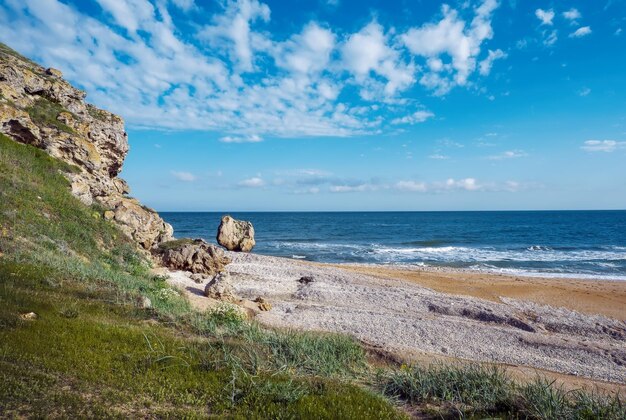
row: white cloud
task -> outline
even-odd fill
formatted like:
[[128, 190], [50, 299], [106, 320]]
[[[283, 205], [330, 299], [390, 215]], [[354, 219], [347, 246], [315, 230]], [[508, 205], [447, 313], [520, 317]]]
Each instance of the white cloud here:
[[575, 8], [571, 8], [570, 10], [563, 12], [563, 16], [565, 19], [572, 20], [576, 20], [582, 17], [579, 11]]
[[568, 36], [571, 38], [580, 38], [588, 35], [592, 33], [592, 29], [588, 26], [584, 26], [584, 27], [579, 28]]
[[429, 159], [440, 160], [446, 160], [450, 158], [449, 156], [440, 154], [433, 154], [428, 156]]
[[450, 178], [445, 183], [445, 188], [454, 190], [454, 189], [470, 191], [475, 191], [480, 190], [484, 187], [479, 184], [475, 178], [468, 178], [457, 180]]
[[622, 32], [622, 28], [618, 28], [615, 32], [614, 34], [615, 36], [619, 36]]
[[389, 41], [388, 37], [384, 32], [384, 28], [376, 22], [371, 22], [358, 32], [351, 35], [341, 47], [341, 53], [344, 66], [352, 73], [358, 84], [362, 84], [361, 96], [365, 99], [370, 99], [378, 93], [387, 96], [393, 96], [397, 91], [401, 91], [413, 84], [416, 69], [413, 63], [405, 63], [400, 60], [400, 52], [388, 45]]
[[177, 180], [185, 182], [192, 182], [197, 180], [197, 177], [193, 174], [189, 172], [183, 171], [171, 171], [172, 177], [173, 175]]
[[379, 189], [379, 186], [367, 183], [352, 185], [332, 185], [329, 187], [329, 191], [335, 193], [346, 193], [359, 192], [374, 191]]
[[548, 10], [538, 9], [535, 12], [536, 17], [540, 20], [542, 25], [553, 25], [553, 20], [555, 16], [553, 9]]
[[197, 7], [194, 0], [172, 0], [170, 1], [180, 9], [184, 11], [188, 11], [196, 8]]
[[253, 143], [262, 142], [263, 140], [260, 136], [256, 135], [248, 135], [250, 136], [243, 137], [225, 136], [220, 138], [219, 141], [225, 143]]
[[330, 59], [330, 55], [334, 48], [335, 44], [335, 35], [328, 29], [323, 28], [314, 22], [310, 22], [303, 30], [300, 34], [294, 36], [289, 40], [283, 43], [277, 44], [275, 55], [277, 64], [282, 67], [294, 73], [303, 74], [318, 73], [327, 67]]
[[265, 182], [262, 178], [258, 177], [252, 177], [252, 178], [241, 180], [237, 185], [241, 187], [252, 188], [259, 188], [265, 186]]
[[528, 156], [528, 154], [522, 150], [512, 150], [510, 151], [506, 151], [502, 153], [501, 154], [488, 156], [487, 159], [492, 160], [498, 160], [511, 159], [524, 157]]
[[488, 55], [484, 60], [480, 62], [479, 67], [479, 71], [481, 75], [485, 76], [489, 75], [494, 61], [498, 59], [503, 59], [507, 58], [507, 54], [498, 48], [496, 51], [489, 50]]
[[423, 110], [419, 110], [412, 114], [399, 118], [397, 118], [391, 121], [392, 124], [412, 124], [421, 123], [435, 116], [432, 112]]
[[394, 188], [400, 191], [419, 192], [426, 192], [428, 188], [424, 182], [418, 182], [410, 180], [408, 181], [399, 181], [395, 184]]
[[591, 93], [591, 89], [586, 87], [585, 87], [578, 91], [578, 95], [581, 96], [587, 96]]
[[[218, 11], [199, 20], [200, 13], [189, 13], [179, 28], [180, 11], [201, 10], [193, 0], [96, 0], [104, 12], [96, 19], [59, 0], [13, 0], [0, 3], [0, 39], [23, 54], [45, 65], [61, 69], [66, 77], [88, 93], [88, 101], [121, 115], [131, 127], [172, 130], [201, 130], [219, 133], [223, 142], [254, 142], [269, 135], [283, 137], [320, 136], [344, 137], [365, 134], [378, 134], [391, 129], [391, 121], [419, 122], [425, 114], [402, 115], [406, 105], [418, 103], [412, 89], [410, 98], [406, 93], [417, 81], [417, 73], [422, 70], [420, 83], [438, 94], [444, 94], [455, 86], [466, 85], [468, 77], [476, 71], [482, 42], [492, 37], [491, 16], [498, 3], [494, 0], [483, 0], [476, 8], [460, 10], [472, 15], [466, 23], [455, 10], [445, 7], [440, 23], [427, 23], [402, 33], [373, 21], [355, 33], [339, 33], [314, 20], [293, 32], [281, 31], [280, 40], [264, 29], [271, 16], [269, 6], [257, 0], [226, 0], [218, 2]], [[436, 43], [436, 49], [427, 51], [411, 34]], [[368, 103], [343, 93], [355, 88]], [[424, 69], [417, 60], [424, 60]]]
[[[474, 16], [469, 25], [459, 16], [458, 12], [446, 5], [442, 6], [443, 17], [439, 22], [426, 24], [421, 27], [410, 29], [400, 37], [411, 53], [428, 58], [430, 72], [425, 72], [420, 80], [421, 84], [434, 90], [436, 94], [443, 95], [455, 86], [462, 86], [466, 84], [469, 77], [475, 70], [477, 58], [480, 52], [480, 47], [483, 41], [493, 38], [493, 31], [491, 25], [491, 15], [498, 6], [497, 0], [484, 0], [480, 6], [474, 9]], [[443, 62], [442, 57], [450, 57], [449, 63]]]
[[212, 24], [204, 27], [197, 35], [215, 48], [224, 48], [234, 59], [241, 71], [253, 71], [253, 57], [257, 43], [262, 44], [264, 39], [251, 31], [251, 24], [258, 20], [266, 22], [270, 20], [270, 10], [267, 5], [256, 0], [230, 0], [226, 5], [224, 14], [214, 16]]
[[617, 150], [626, 149], [626, 141], [604, 140], [589, 140], [584, 142], [584, 145], [580, 148], [588, 152], [602, 152], [609, 153], [613, 152]]

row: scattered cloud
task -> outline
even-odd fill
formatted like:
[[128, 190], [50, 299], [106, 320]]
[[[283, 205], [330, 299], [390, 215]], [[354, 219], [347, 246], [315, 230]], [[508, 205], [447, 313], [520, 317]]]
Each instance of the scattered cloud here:
[[617, 150], [626, 149], [626, 141], [604, 140], [586, 140], [581, 148], [582, 149], [588, 152], [602, 152], [609, 153], [613, 152]]
[[591, 93], [591, 89], [586, 87], [585, 87], [578, 91], [578, 95], [581, 96], [587, 96]]
[[197, 177], [193, 174], [189, 172], [183, 171], [170, 171], [171, 175], [175, 178], [180, 181], [187, 182], [193, 182], [197, 180]]
[[[440, 21], [413, 28], [401, 35], [400, 39], [412, 54], [427, 58], [427, 70], [420, 79], [420, 83], [439, 95], [443, 95], [450, 91], [453, 87], [466, 85], [469, 77], [475, 70], [478, 56], [483, 42], [493, 37], [493, 31], [491, 25], [491, 17], [498, 5], [497, 0], [486, 0], [473, 10], [474, 15], [469, 25], [460, 17], [458, 11], [446, 5], [442, 6], [443, 17]], [[450, 60], [445, 59], [450, 56]]]
[[507, 58], [507, 54], [501, 50], [498, 49], [494, 51], [490, 50], [489, 49], [487, 58], [480, 62], [479, 67], [479, 71], [481, 75], [486, 76], [490, 73], [494, 61], [499, 59], [503, 59]]
[[420, 110], [410, 115], [405, 116], [400, 118], [397, 118], [391, 121], [392, 124], [411, 124], [421, 123], [435, 116], [433, 113], [429, 111]]
[[569, 20], [574, 21], [581, 18], [581, 15], [579, 11], [575, 8], [571, 8], [571, 9], [562, 13], [562, 14], [564, 18]]
[[555, 44], [557, 42], [558, 38], [558, 32], [557, 30], [553, 30], [551, 31], [545, 31], [543, 34], [544, 39], [543, 40], [543, 44], [546, 46], [551, 46]]
[[[254, 142], [265, 136], [291, 137], [312, 136], [344, 137], [393, 130], [390, 123], [404, 118], [402, 105], [419, 103], [412, 86], [419, 84], [438, 95], [444, 95], [456, 86], [470, 86], [473, 74], [486, 73], [495, 57], [483, 51], [483, 43], [493, 37], [492, 16], [498, 6], [498, 0], [481, 0], [473, 7], [442, 7], [440, 16], [402, 32], [373, 20], [355, 32], [341, 31], [315, 19], [292, 32], [273, 34], [268, 30], [272, 15], [269, 5], [257, 0], [233, 0], [217, 2], [217, 11], [210, 14], [187, 13], [201, 9], [193, 0], [96, 0], [104, 13], [97, 19], [62, 0], [4, 2], [0, 7], [0, 39], [33, 59], [61, 69], [67, 78], [88, 92], [90, 101], [123, 116], [132, 127], [171, 130], [201, 130], [221, 133], [223, 142]], [[407, 119], [407, 123], [417, 123], [423, 118], [419, 114]], [[180, 20], [180, 12], [186, 13], [184, 22]]]
[[436, 153], [428, 156], [429, 159], [440, 160], [446, 160], [450, 158], [449, 156]]
[[253, 143], [262, 142], [263, 140], [260, 136], [256, 135], [251, 135], [243, 137], [231, 136], [225, 136], [219, 139], [220, 142], [227, 143]]
[[487, 159], [492, 160], [499, 160], [512, 159], [524, 157], [528, 156], [528, 154], [522, 150], [512, 150], [510, 151], [506, 151], [502, 153], [495, 155], [488, 156]]
[[419, 182], [408, 180], [410, 181], [398, 181], [395, 185], [395, 189], [400, 191], [419, 192], [426, 192], [428, 188], [424, 182]]
[[377, 185], [366, 183], [355, 185], [331, 185], [328, 190], [333, 193], [345, 193], [360, 192], [375, 191], [381, 188]]
[[585, 26], [579, 28], [568, 36], [571, 38], [580, 38], [591, 34], [592, 32], [591, 28], [589, 26]]
[[614, 34], [615, 36], [619, 36], [622, 32], [622, 28], [618, 28], [615, 32]]
[[258, 177], [252, 177], [252, 178], [241, 180], [237, 185], [241, 187], [252, 188], [260, 188], [266, 186], [265, 182], [262, 178]]
[[546, 25], [550, 26], [553, 25], [553, 20], [555, 16], [555, 12], [551, 9], [547, 10], [540, 9], [536, 9], [535, 14], [536, 17], [541, 21], [541, 25]]

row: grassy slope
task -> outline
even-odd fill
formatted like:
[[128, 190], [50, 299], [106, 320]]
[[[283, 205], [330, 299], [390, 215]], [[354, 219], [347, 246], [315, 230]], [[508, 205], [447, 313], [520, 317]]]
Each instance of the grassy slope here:
[[[204, 315], [191, 313], [185, 300], [158, 278], [149, 275], [147, 262], [135, 252], [125, 236], [102, 218], [101, 209], [84, 207], [69, 192], [68, 183], [59, 172], [73, 169], [37, 149], [18, 144], [0, 135], [0, 310], [0, 415], [63, 416], [67, 415], [124, 417], [131, 415], [170, 415], [196, 417], [217, 414], [245, 417], [296, 417], [394, 418], [400, 415], [387, 401], [359, 387], [341, 382], [338, 377], [363, 366], [363, 351], [351, 339], [335, 336], [298, 335], [265, 331], [242, 321], [226, 306], [222, 311]], [[154, 304], [151, 310], [138, 309], [134, 303], [138, 296], [148, 296]], [[329, 364], [319, 363], [311, 351], [320, 352], [328, 358]], [[21, 316], [29, 311], [37, 314], [37, 320], [24, 320]], [[338, 379], [321, 379], [324, 374]]]
[[[363, 348], [346, 336], [267, 330], [241, 319], [229, 305], [207, 314], [192, 313], [187, 302], [162, 280], [149, 274], [147, 261], [135, 251], [129, 240], [102, 217], [102, 209], [84, 206], [69, 193], [69, 184], [59, 172], [75, 170], [37, 149], [18, 144], [0, 135], [0, 417], [28, 415], [39, 417], [126, 417], [145, 416], [267, 418], [389, 418], [404, 417], [381, 394], [410, 405], [408, 409], [423, 415], [449, 417], [490, 415], [520, 418], [626, 418], [626, 409], [618, 398], [607, 399], [582, 392], [567, 393], [540, 380], [526, 385], [515, 384], [504, 372], [475, 366], [404, 367], [377, 371], [367, 364]], [[141, 310], [136, 304], [139, 297], [149, 297], [154, 307]], [[29, 312], [38, 314], [35, 320], [22, 319]], [[363, 385], [379, 391], [379, 395], [365, 389]]]

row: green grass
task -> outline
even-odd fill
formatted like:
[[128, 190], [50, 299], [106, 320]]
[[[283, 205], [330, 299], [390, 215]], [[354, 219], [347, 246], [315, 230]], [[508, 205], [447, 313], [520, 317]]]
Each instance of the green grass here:
[[391, 397], [414, 405], [423, 406], [430, 404], [437, 406], [436, 415], [443, 417], [491, 416], [496, 417], [534, 419], [626, 419], [626, 407], [618, 396], [610, 397], [581, 390], [567, 391], [542, 377], [526, 384], [515, 383], [503, 369], [494, 367], [486, 367], [475, 364], [453, 365], [436, 364], [429, 366], [413, 366], [385, 372], [381, 374], [378, 380], [383, 393]]
[[71, 134], [75, 133], [73, 129], [57, 119], [61, 112], [69, 112], [63, 106], [44, 97], [39, 97], [32, 106], [26, 109], [26, 110], [34, 123], [40, 126], [53, 127], [63, 132]]

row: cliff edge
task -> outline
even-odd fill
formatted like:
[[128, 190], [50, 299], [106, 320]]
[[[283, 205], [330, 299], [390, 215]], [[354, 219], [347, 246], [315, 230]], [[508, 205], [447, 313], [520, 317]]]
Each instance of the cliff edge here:
[[105, 217], [116, 223], [124, 233], [137, 242], [143, 249], [150, 250], [173, 238], [173, 228], [160, 217], [157, 212], [144, 206], [137, 200], [129, 196], [129, 186], [119, 175], [129, 148], [127, 135], [122, 118], [85, 102], [86, 93], [74, 87], [63, 79], [60, 71], [50, 68], [46, 69], [20, 55], [0, 42], [0, 131], [14, 140], [40, 148], [52, 156], [76, 167], [76, 171], [64, 174], [71, 183], [72, 193], [88, 206], [97, 203], [106, 208]]

